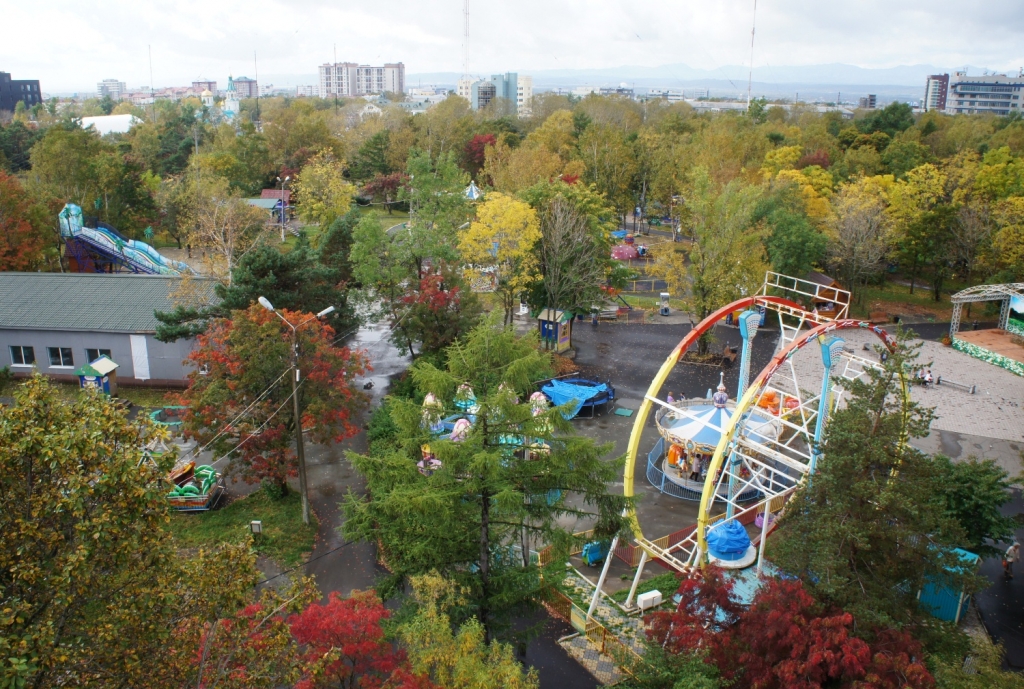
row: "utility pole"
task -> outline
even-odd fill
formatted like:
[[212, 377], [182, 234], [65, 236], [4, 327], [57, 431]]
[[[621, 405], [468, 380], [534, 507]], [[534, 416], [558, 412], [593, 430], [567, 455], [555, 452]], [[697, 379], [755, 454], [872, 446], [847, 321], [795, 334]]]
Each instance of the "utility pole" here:
[[291, 356], [293, 413], [296, 433], [296, 452], [298, 465], [303, 524], [310, 524], [309, 515], [308, 487], [304, 451], [304, 445], [302, 433], [301, 408], [298, 392], [298, 388], [300, 381], [300, 372], [298, 358], [297, 330], [303, 325], [312, 321], [322, 318], [335, 310], [335, 306], [330, 306], [295, 326], [278, 313], [269, 300], [261, 295], [258, 299], [259, 304], [279, 317], [291, 330]]
[[254, 66], [256, 82], [256, 131], [261, 131], [260, 121], [259, 98], [259, 82], [258, 73], [257, 54], [254, 50]]
[[290, 176], [286, 176], [283, 181], [280, 176], [275, 179], [281, 183], [280, 208], [280, 218], [281, 242], [285, 242], [285, 220], [286, 206], [287, 206], [285, 198], [285, 187], [288, 181], [290, 181]]
[[752, 80], [752, 72], [756, 21], [756, 0], [754, 0], [754, 12], [752, 24], [751, 39], [750, 66], [748, 76], [747, 110], [749, 114], [751, 100]]

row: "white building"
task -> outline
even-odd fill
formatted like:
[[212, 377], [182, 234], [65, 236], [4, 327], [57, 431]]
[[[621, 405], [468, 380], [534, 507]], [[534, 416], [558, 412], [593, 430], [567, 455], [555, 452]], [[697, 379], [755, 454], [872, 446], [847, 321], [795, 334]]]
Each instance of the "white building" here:
[[97, 132], [102, 136], [112, 133], [127, 133], [133, 126], [143, 121], [131, 114], [123, 114], [121, 115], [114, 115], [87, 117], [81, 117], [81, 125], [83, 129], [94, 127]]
[[519, 117], [528, 117], [532, 115], [533, 82], [531, 76], [524, 75], [518, 76], [517, 83], [517, 109]]
[[945, 112], [949, 114], [966, 114], [989, 113], [1004, 116], [1014, 112], [1022, 113], [1021, 96], [1024, 91], [1024, 73], [1011, 78], [1004, 74], [996, 74], [980, 76], [969, 76], [964, 72], [957, 72], [950, 78], [945, 103]]
[[480, 79], [476, 77], [471, 77], [467, 78], [458, 79], [456, 92], [458, 96], [465, 98], [467, 100], [471, 100], [472, 94], [472, 85], [478, 81], [480, 81]]
[[97, 83], [97, 97], [102, 98], [108, 96], [115, 100], [121, 100], [128, 90], [125, 82], [118, 81], [117, 79], [105, 79]]
[[319, 95], [323, 98], [365, 95], [386, 92], [405, 93], [405, 69], [403, 63], [389, 63], [379, 67], [346, 62], [344, 63], [324, 64], [319, 67]]
[[300, 85], [296, 87], [296, 97], [318, 97], [320, 93], [319, 85]]

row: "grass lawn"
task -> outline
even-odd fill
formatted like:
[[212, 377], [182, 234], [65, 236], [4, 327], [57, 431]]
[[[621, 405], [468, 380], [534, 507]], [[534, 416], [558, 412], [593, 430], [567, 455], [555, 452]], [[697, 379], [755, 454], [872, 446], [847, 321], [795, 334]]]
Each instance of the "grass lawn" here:
[[[672, 597], [679, 588], [679, 578], [677, 574], [673, 572], [667, 572], [657, 575], [638, 584], [636, 595], [648, 592], [656, 589], [662, 593], [663, 600], [670, 601]], [[625, 588], [610, 594], [611, 598], [620, 603], [624, 603], [629, 593], [629, 589]]]
[[250, 521], [261, 520], [263, 525], [263, 533], [255, 543], [256, 552], [267, 556], [286, 568], [300, 564], [313, 549], [317, 527], [314, 515], [309, 526], [302, 525], [301, 516], [301, 500], [298, 493], [291, 492], [281, 500], [272, 500], [260, 489], [248, 496], [234, 501], [222, 509], [205, 512], [172, 515], [170, 530], [178, 546], [185, 548], [213, 547], [221, 543], [235, 543], [250, 539]]
[[[172, 390], [159, 388], [119, 386], [117, 397], [126, 400], [139, 407], [152, 408], [161, 407], [173, 403], [164, 397]], [[56, 386], [60, 393], [66, 400], [76, 400], [81, 393], [81, 387], [75, 383], [56, 382], [50, 381]]]
[[952, 307], [948, 293], [942, 293], [940, 301], [935, 302], [929, 286], [918, 284], [912, 295], [909, 286], [892, 282], [887, 282], [882, 285], [870, 285], [860, 289], [854, 296], [854, 303], [851, 309], [851, 315], [858, 317], [870, 317], [884, 313], [888, 316], [899, 315], [904, 318], [908, 318], [939, 321], [950, 320], [952, 313]]

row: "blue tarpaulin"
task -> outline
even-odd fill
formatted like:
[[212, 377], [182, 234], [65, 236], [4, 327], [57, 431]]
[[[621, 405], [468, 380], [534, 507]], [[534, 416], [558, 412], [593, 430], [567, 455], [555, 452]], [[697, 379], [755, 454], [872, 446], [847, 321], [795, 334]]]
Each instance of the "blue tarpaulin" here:
[[620, 239], [624, 239], [627, 234], [627, 230], [617, 230], [610, 233], [613, 238]]
[[604, 383], [593, 386], [580, 386], [553, 379], [549, 384], [543, 386], [541, 391], [550, 398], [555, 407], [571, 402], [575, 404], [569, 413], [563, 413], [564, 418], [569, 419], [574, 418], [579, 412], [584, 402], [588, 399], [608, 389]]
[[720, 526], [714, 528], [708, 532], [707, 537], [708, 548], [711, 555], [722, 560], [731, 560], [740, 559], [747, 551], [751, 544], [750, 539], [744, 527], [737, 520], [731, 520]]

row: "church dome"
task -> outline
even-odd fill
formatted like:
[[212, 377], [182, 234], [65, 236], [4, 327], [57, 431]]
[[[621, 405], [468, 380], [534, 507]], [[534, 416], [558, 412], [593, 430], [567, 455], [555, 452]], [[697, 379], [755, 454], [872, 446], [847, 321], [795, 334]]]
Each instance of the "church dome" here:
[[201, 93], [201, 97], [212, 97], [213, 93], [208, 89], [206, 89]]

